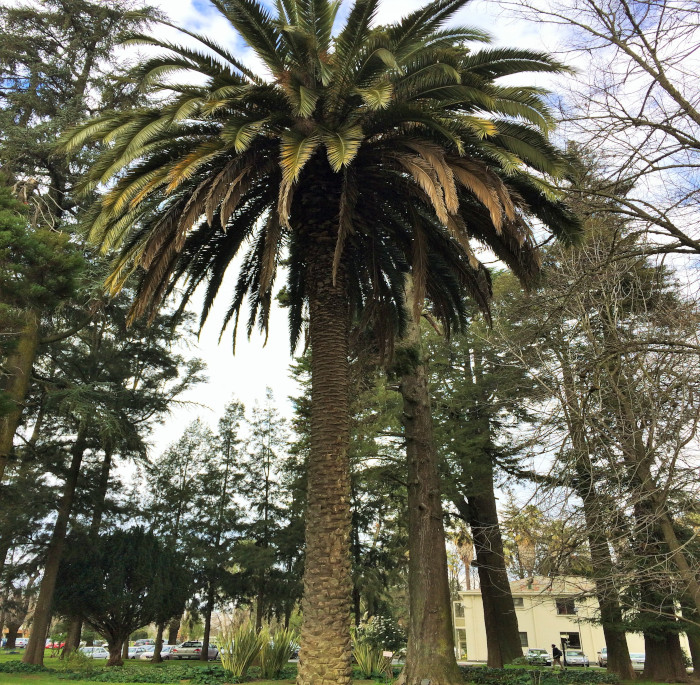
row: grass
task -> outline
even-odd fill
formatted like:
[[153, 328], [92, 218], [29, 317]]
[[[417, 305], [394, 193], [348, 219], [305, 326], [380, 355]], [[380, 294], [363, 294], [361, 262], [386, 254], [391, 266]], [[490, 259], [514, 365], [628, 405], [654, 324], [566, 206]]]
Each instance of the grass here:
[[[67, 680], [61, 679], [59, 670], [62, 662], [56, 657], [51, 657], [48, 650], [45, 655], [44, 664], [46, 668], [57, 670], [56, 676], [50, 673], [30, 674], [18, 674], [0, 673], [0, 685], [95, 685], [94, 682], [83, 680]], [[178, 668], [183, 665], [198, 666], [205, 667], [213, 662], [183, 661], [166, 662], [159, 665], [146, 661], [129, 660], [124, 662], [124, 668], [130, 670], [137, 671], [154, 668], [167, 671], [169, 667]], [[295, 679], [283, 679], [281, 680], [250, 680], [251, 685], [293, 685]], [[17, 650], [19, 654], [9, 654], [4, 650], [0, 650], [0, 664], [12, 661], [20, 661], [24, 650]], [[353, 680], [354, 685], [374, 685], [375, 681], [369, 680]], [[106, 666], [106, 660], [93, 660], [96, 667]], [[173, 680], [171, 685], [187, 685], [188, 681]], [[128, 681], [118, 685], [129, 685]]]

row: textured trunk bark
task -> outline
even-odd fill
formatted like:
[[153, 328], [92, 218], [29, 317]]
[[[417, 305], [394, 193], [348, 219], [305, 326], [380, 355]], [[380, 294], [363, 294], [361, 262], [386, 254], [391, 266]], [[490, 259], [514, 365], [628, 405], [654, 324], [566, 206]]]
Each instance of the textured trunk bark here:
[[38, 598], [35, 607], [31, 635], [23, 659], [24, 663], [43, 665], [44, 643], [51, 616], [51, 608], [58, 570], [63, 550], [83, 455], [86, 448], [87, 428], [86, 422], [81, 422], [76, 439], [71, 451], [72, 459], [59, 506], [57, 518], [49, 545], [45, 567]]
[[31, 373], [38, 347], [39, 335], [39, 313], [30, 310], [27, 314], [26, 322], [21, 332], [16, 350], [9, 355], [5, 364], [6, 374], [2, 389], [7, 393], [9, 399], [14, 406], [9, 413], [0, 416], [0, 484], [3, 479], [13, 452], [13, 442], [15, 433], [19, 425], [31, 379]]
[[514, 604], [506, 569], [505, 557], [501, 535], [494, 491], [493, 470], [490, 463], [479, 464], [480, 492], [468, 497], [469, 522], [472, 532], [484, 611], [484, 618], [487, 641], [487, 667], [500, 668], [523, 655]]
[[345, 273], [341, 265], [335, 284], [332, 277], [332, 267], [335, 244], [334, 222], [327, 222], [310, 231], [308, 269], [306, 276], [309, 305], [309, 328], [312, 356], [311, 446], [308, 467], [308, 500], [305, 525], [306, 547], [302, 611], [301, 648], [297, 685], [349, 685], [351, 677], [351, 643], [350, 636], [352, 593], [350, 554], [351, 519], [350, 502], [348, 367], [349, 309]]
[[128, 638], [126, 639], [125, 639], [122, 645], [122, 659], [124, 660], [128, 660], [128, 656], [129, 642]]
[[687, 682], [689, 679], [685, 669], [682, 651], [678, 634], [667, 634], [664, 638], [654, 634], [644, 633], [645, 647], [645, 666], [642, 676], [643, 680], [661, 683], [682, 682]]
[[173, 645], [177, 644], [178, 636], [180, 628], [181, 622], [181, 617], [177, 617], [171, 621], [168, 627], [168, 645]]
[[[462, 685], [463, 679], [455, 658], [449, 587], [437, 452], [433, 438], [432, 419], [426, 371], [421, 350], [419, 321], [411, 321], [406, 337], [397, 353], [397, 370], [400, 376], [399, 388], [403, 401], [402, 421], [404, 426], [408, 467], [409, 554], [409, 593], [410, 617], [406, 664], [398, 682], [407, 685], [418, 685], [427, 680], [433, 685]], [[411, 303], [410, 293], [406, 300]]]
[[157, 627], [157, 631], [154, 648], [154, 655], [151, 661], [153, 663], [162, 663], [163, 659], [162, 658], [161, 652], [163, 644], [163, 636], [165, 625], [161, 623]]

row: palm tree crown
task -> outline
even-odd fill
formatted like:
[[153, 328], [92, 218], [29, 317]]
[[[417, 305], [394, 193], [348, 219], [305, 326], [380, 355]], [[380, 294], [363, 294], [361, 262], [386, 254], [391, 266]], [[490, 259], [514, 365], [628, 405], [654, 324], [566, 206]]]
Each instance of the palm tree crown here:
[[[334, 223], [329, 232], [334, 242], [333, 273], [346, 262], [351, 300], [356, 305], [400, 298], [401, 272], [412, 265], [419, 301], [427, 290], [447, 319], [457, 300], [446, 302], [445, 281], [456, 278], [484, 303], [484, 281], [469, 244], [470, 236], [488, 245], [525, 280], [533, 275], [528, 213], [540, 217], [563, 238], [575, 234], [577, 225], [556, 202], [548, 177], [560, 177], [565, 165], [546, 137], [552, 122], [539, 88], [498, 85], [497, 79], [524, 71], [556, 71], [562, 68], [545, 55], [514, 49], [468, 50], [467, 42], [488, 40], [482, 32], [469, 28], [440, 28], [467, 0], [439, 0], [388, 27], [370, 27], [379, 0], [357, 0], [337, 37], [331, 32], [340, 2], [277, 0], [277, 16], [272, 16], [255, 0], [212, 0], [264, 63], [269, 73], [258, 77], [233, 54], [206, 36], [180, 29], [203, 45], [202, 51], [143, 35], [131, 39], [168, 51], [141, 64], [135, 75], [144, 88], [161, 96], [152, 104], [90, 121], [70, 134], [68, 149], [98, 139], [107, 145], [85, 181], [85, 190], [118, 179], [87, 218], [90, 237], [107, 249], [122, 246], [109, 285], [116, 292], [135, 268], [142, 267], [145, 273], [133, 313], [152, 310], [180, 277], [188, 276], [186, 299], [202, 281], [208, 283], [204, 319], [233, 257], [251, 240], [227, 320], [238, 315], [246, 295], [251, 295], [250, 329], [257, 319], [265, 326], [275, 269], [285, 243], [289, 251], [289, 282], [292, 343], [298, 338], [305, 287], [309, 200]], [[325, 190], [325, 198], [305, 198]]]
[[265, 65], [265, 74], [255, 74], [233, 52], [205, 36], [179, 29], [202, 46], [198, 49], [139, 34], [131, 41], [161, 48], [164, 54], [141, 63], [133, 76], [152, 97], [149, 105], [97, 118], [70, 132], [65, 141], [67, 151], [97, 140], [102, 148], [82, 187], [88, 193], [104, 186], [85, 222], [89, 237], [107, 251], [119, 248], [108, 286], [117, 292], [135, 270], [142, 275], [131, 315], [152, 314], [177, 283], [184, 280], [183, 307], [200, 284], [206, 285], [202, 324], [235, 256], [243, 258], [224, 326], [239, 318], [244, 302], [249, 301], [248, 329], [266, 326], [277, 265], [285, 257], [292, 346], [298, 339], [306, 307], [312, 355], [312, 403], [302, 641], [298, 683], [348, 683], [351, 672], [349, 626], [351, 601], [349, 551], [350, 513], [348, 447], [348, 335], [351, 317], [359, 313], [389, 340], [402, 323], [405, 273], [412, 272], [415, 311], [427, 295], [446, 326], [459, 324], [465, 287], [485, 309], [490, 295], [489, 275], [473, 254], [470, 238], [487, 245], [526, 282], [538, 270], [529, 217], [537, 217], [563, 239], [576, 235], [579, 225], [558, 202], [553, 183], [565, 171], [562, 157], [546, 138], [552, 121], [539, 88], [497, 84], [499, 79], [526, 71], [553, 72], [563, 68], [545, 55], [514, 49], [469, 49], [469, 43], [488, 41], [481, 31], [444, 25], [468, 0], [435, 0], [391, 26], [372, 26], [379, 0], [356, 0], [341, 30], [332, 35], [340, 2], [325, 0], [276, 0], [274, 15], [256, 0], [211, 0]]

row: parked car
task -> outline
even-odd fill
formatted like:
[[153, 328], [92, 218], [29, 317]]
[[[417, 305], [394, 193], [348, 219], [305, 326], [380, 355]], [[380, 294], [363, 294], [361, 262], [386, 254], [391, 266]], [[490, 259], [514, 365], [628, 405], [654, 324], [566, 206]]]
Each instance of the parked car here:
[[[139, 654], [137, 657], [138, 660], [151, 660], [154, 655], [154, 646], [148, 646], [147, 650]], [[175, 648], [175, 645], [162, 645], [161, 650], [161, 657], [163, 660], [167, 660], [170, 658], [170, 654], [171, 650]]]
[[108, 650], [103, 647], [99, 646], [93, 646], [91, 647], [83, 647], [79, 649], [80, 652], [93, 659], [109, 659], [109, 654]]
[[[180, 659], [199, 659], [202, 651], [203, 643], [200, 641], [188, 641], [176, 646], [170, 651], [169, 658], [173, 660]], [[208, 660], [216, 659], [218, 655], [218, 651], [215, 646], [210, 645], [208, 649]]]
[[630, 658], [632, 665], [633, 670], [639, 672], [643, 671], [645, 666], [645, 653], [630, 653]]
[[28, 638], [17, 638], [15, 642], [15, 647], [18, 648], [26, 648], [26, 647], [28, 643]]
[[545, 665], [549, 666], [552, 664], [551, 655], [547, 650], [539, 648], [529, 648], [525, 654], [528, 664], [537, 665]]
[[597, 654], [598, 659], [597, 660], [599, 667], [607, 667], [607, 647], [603, 647]]
[[134, 646], [136, 647], [143, 646], [154, 646], [155, 644], [155, 640], [153, 639], [139, 639], [134, 642]]
[[138, 658], [138, 656], [144, 652], [149, 651], [153, 651], [153, 647], [148, 645], [141, 645], [137, 646], [135, 645], [128, 648], [128, 659], [134, 659]]
[[579, 650], [566, 649], [565, 652], [565, 662], [567, 666], [581, 666], [586, 667], [590, 666], [588, 658], [583, 651]]

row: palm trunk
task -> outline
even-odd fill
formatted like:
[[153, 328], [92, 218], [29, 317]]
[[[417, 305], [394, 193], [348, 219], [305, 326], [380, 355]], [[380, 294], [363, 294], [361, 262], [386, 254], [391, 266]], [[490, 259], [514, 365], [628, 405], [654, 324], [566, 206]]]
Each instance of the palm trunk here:
[[50, 623], [51, 609], [56, 580], [63, 550], [69, 521], [87, 437], [87, 422], [82, 421], [74, 444], [71, 451], [72, 459], [59, 507], [57, 518], [49, 545], [44, 573], [34, 612], [32, 632], [23, 659], [24, 663], [43, 665], [45, 637]]
[[13, 451], [13, 443], [16, 430], [19, 425], [31, 379], [31, 373], [38, 347], [39, 335], [39, 314], [31, 310], [27, 312], [26, 322], [21, 332], [16, 350], [8, 356], [5, 366], [6, 376], [3, 389], [14, 406], [8, 413], [0, 416], [0, 484], [3, 479]]
[[433, 438], [432, 418], [426, 371], [421, 350], [419, 322], [413, 320], [401, 350], [397, 351], [397, 368], [400, 374], [399, 389], [403, 399], [402, 421], [404, 426], [408, 466], [409, 554], [409, 590], [410, 620], [406, 664], [399, 681], [407, 685], [418, 685], [427, 680], [433, 685], [462, 685], [463, 679], [455, 658], [449, 587], [437, 452]]
[[312, 354], [311, 446], [308, 467], [308, 502], [306, 512], [306, 548], [302, 610], [301, 649], [297, 685], [349, 685], [351, 678], [351, 647], [350, 634], [352, 595], [352, 580], [350, 558], [351, 513], [350, 504], [348, 365], [349, 316], [345, 273], [341, 267], [335, 284], [332, 278], [332, 265], [335, 242], [334, 231], [323, 228], [309, 240], [310, 250], [306, 277], [309, 306], [309, 330]]

